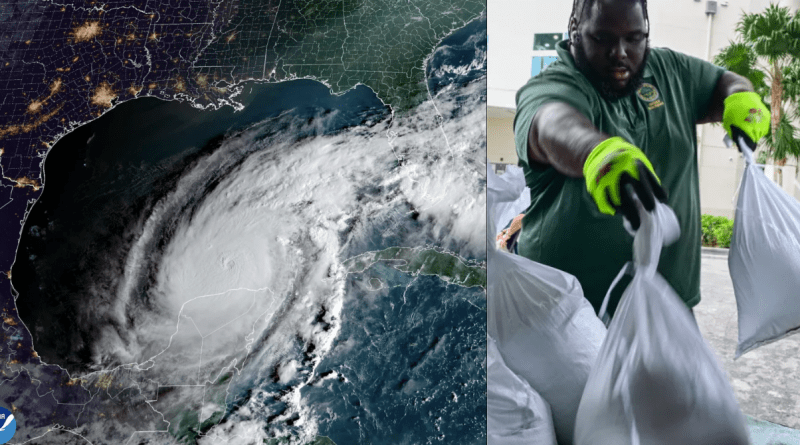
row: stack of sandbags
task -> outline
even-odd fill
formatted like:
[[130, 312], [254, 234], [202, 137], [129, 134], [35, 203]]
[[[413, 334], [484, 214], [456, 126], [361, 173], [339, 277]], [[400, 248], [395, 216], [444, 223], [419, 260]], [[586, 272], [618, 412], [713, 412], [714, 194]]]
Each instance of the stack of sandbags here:
[[525, 381], [550, 405], [558, 444], [567, 445], [572, 443], [576, 415], [583, 389], [606, 333], [605, 327], [594, 313], [591, 305], [584, 297], [579, 283], [574, 276], [516, 255], [494, 249], [490, 236], [495, 233], [496, 203], [516, 200], [525, 184], [506, 182], [489, 171], [487, 181], [488, 222], [487, 241], [488, 248], [487, 301], [488, 335], [498, 342], [496, 346], [508, 369]]

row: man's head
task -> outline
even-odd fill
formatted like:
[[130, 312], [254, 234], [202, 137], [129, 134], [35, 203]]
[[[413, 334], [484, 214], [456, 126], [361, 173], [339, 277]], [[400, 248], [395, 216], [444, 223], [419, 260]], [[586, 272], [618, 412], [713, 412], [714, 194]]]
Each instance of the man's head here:
[[646, 0], [575, 0], [569, 24], [570, 47], [571, 53], [579, 70], [583, 73], [605, 98], [616, 99], [629, 96], [638, 89], [642, 82], [643, 73], [649, 50], [648, 34], [649, 30]]

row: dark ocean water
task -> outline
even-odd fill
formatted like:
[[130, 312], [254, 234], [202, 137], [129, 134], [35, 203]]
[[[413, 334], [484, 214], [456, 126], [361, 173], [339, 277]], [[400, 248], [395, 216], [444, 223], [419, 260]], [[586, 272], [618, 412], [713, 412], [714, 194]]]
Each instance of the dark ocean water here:
[[[485, 335], [485, 291], [478, 288], [467, 289], [447, 284], [438, 278], [427, 276], [412, 277], [399, 272], [379, 262], [364, 274], [353, 274], [348, 281], [348, 294], [352, 296], [344, 309], [342, 331], [329, 358], [322, 361], [318, 373], [334, 372], [339, 378], [304, 388], [303, 395], [320, 415], [320, 433], [329, 437], [339, 444], [410, 444], [443, 443], [474, 444], [485, 443], [486, 398], [484, 361], [486, 356]], [[379, 293], [363, 289], [371, 278], [378, 278], [386, 288]]]
[[[487, 47], [486, 28], [486, 18], [482, 17], [469, 23], [464, 27], [454, 32], [443, 40], [431, 57], [426, 67], [426, 74], [428, 78], [428, 87], [433, 96], [447, 86], [462, 86], [473, 81], [478, 77], [486, 75], [485, 66], [485, 60]], [[467, 69], [448, 70], [447, 66], [456, 68], [467, 67]]]
[[[241, 100], [245, 107], [240, 113], [227, 106], [213, 111], [195, 109], [190, 104], [147, 98], [128, 102], [66, 136], [49, 153], [44, 163], [45, 189], [27, 218], [13, 269], [13, 285], [21, 297], [16, 300], [19, 314], [32, 333], [36, 352], [45, 357], [61, 357], [59, 363], [71, 369], [84, 369], [90, 358], [88, 346], [97, 333], [89, 327], [75, 329], [76, 307], [84, 302], [85, 288], [120, 269], [107, 267], [109, 261], [119, 261], [125, 254], [117, 250], [124, 244], [125, 230], [133, 216], [140, 213], [171, 191], [187, 166], [200, 157], [216, 149], [225, 136], [255, 123], [282, 116], [282, 120], [321, 121], [325, 126], [317, 130], [324, 134], [348, 127], [388, 119], [389, 111], [368, 87], [359, 86], [340, 96], [332, 96], [324, 85], [309, 79], [284, 83], [245, 85]], [[271, 131], [280, 132], [282, 127], [278, 125]]]

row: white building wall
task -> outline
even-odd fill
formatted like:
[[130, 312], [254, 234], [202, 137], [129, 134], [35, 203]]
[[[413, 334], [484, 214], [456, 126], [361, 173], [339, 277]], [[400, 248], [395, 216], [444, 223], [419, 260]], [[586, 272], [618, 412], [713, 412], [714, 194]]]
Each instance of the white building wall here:
[[487, 23], [488, 49], [487, 84], [488, 90], [487, 102], [489, 106], [511, 109], [515, 108], [515, 92], [530, 79], [531, 69], [531, 57], [533, 49], [533, 37], [535, 33], [553, 33], [566, 32], [573, 1], [565, 0], [550, 2], [539, 0], [488, 0], [488, 19]]
[[513, 130], [513, 115], [509, 116], [508, 113], [498, 112], [498, 110], [491, 110], [487, 118], [487, 146], [492, 148], [488, 154], [489, 161], [493, 163], [516, 164], [517, 160], [515, 149]]
[[[491, 163], [516, 163], [511, 123], [515, 106], [515, 93], [530, 78], [532, 53], [534, 33], [561, 33], [566, 31], [572, 4], [569, 0], [550, 2], [542, 0], [488, 0], [488, 103], [488, 156]], [[700, 58], [709, 60], [734, 38], [736, 25], [743, 11], [758, 13], [770, 4], [768, 0], [740, 0], [718, 1], [717, 12], [710, 22], [705, 12], [707, 0], [648, 0], [651, 47], [667, 47]], [[736, 149], [726, 148], [722, 142], [724, 132], [720, 125], [704, 125], [697, 128], [700, 139], [699, 155], [700, 187], [702, 212], [732, 217], [735, 204], [733, 197], [741, 177], [743, 162]], [[788, 193], [800, 198], [800, 189], [795, 186], [797, 173], [796, 163], [792, 158], [783, 169], [781, 185]], [[784, 0], [774, 2], [796, 11], [800, 5], [800, 0]]]

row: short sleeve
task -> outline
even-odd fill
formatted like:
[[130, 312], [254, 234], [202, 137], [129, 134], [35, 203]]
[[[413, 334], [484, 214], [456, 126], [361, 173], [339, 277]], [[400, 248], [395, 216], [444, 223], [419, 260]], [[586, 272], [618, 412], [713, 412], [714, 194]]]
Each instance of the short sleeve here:
[[666, 53], [673, 61], [681, 74], [681, 79], [689, 79], [688, 88], [685, 93], [687, 97], [684, 98], [686, 104], [692, 104], [693, 120], [695, 122], [704, 117], [707, 112], [717, 84], [725, 69], [698, 58], [666, 49]]
[[519, 158], [521, 166], [530, 166], [527, 147], [528, 135], [532, 119], [541, 106], [550, 102], [563, 102], [569, 104], [590, 119], [593, 114], [592, 109], [592, 101], [587, 91], [587, 87], [592, 88], [584, 78], [576, 79], [576, 73], [566, 72], [558, 66], [559, 62], [555, 62], [539, 75], [529, 80], [527, 84], [518, 91], [516, 97], [516, 113], [514, 122], [515, 142], [517, 154]]

